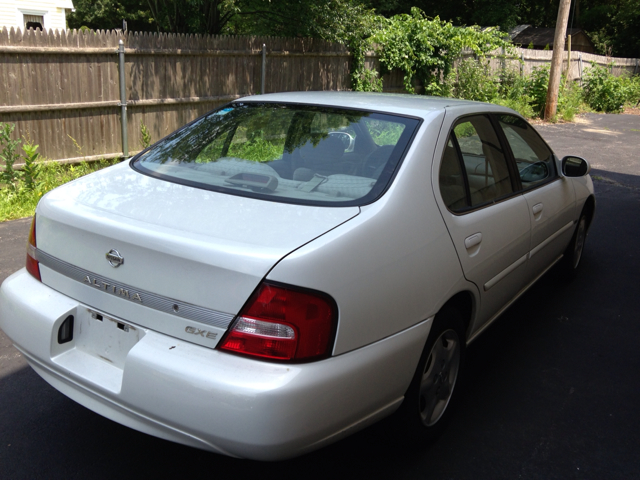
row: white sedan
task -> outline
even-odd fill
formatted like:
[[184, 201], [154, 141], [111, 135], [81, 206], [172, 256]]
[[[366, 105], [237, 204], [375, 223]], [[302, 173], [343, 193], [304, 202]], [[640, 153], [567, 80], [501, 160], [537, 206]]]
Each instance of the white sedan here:
[[61, 392], [90, 409], [124, 425], [169, 440], [231, 456], [265, 460], [287, 459], [324, 446], [395, 412], [407, 435], [435, 438], [444, 427], [460, 389], [455, 387], [464, 370], [465, 348], [557, 261], [570, 273], [578, 267], [596, 204], [587, 161], [574, 156], [559, 160], [533, 128], [512, 110], [490, 104], [417, 96], [306, 91], [245, 97], [203, 116], [128, 161], [68, 184], [47, 194], [37, 207], [28, 244], [26, 267], [8, 278], [0, 289], [0, 326], [38, 374]]

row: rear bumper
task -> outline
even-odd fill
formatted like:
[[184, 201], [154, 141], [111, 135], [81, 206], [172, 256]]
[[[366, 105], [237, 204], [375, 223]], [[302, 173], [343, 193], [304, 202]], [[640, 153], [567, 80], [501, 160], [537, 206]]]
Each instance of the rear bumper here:
[[[137, 326], [134, 320], [124, 320], [137, 335], [134, 341], [122, 340], [116, 335], [103, 347], [113, 353], [112, 361], [107, 361], [92, 347], [88, 332], [87, 307], [33, 279], [24, 269], [7, 278], [0, 289], [0, 327], [12, 340], [39, 375], [64, 394], [95, 412], [127, 426], [158, 437], [227, 455], [262, 460], [278, 460], [303, 454], [350, 434], [393, 412], [399, 405], [409, 384], [431, 326], [431, 319], [376, 343], [345, 354], [309, 364], [289, 365], [257, 361], [203, 347]], [[74, 339], [62, 345], [58, 343], [58, 328], [69, 315], [75, 315]]]

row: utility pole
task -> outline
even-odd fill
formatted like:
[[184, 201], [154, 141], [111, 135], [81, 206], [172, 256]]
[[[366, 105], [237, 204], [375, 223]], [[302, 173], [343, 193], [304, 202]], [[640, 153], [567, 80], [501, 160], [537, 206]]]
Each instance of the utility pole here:
[[560, 2], [555, 32], [551, 67], [544, 117], [547, 121], [556, 115], [559, 87], [562, 70], [562, 58], [564, 54], [566, 30], [570, 10], [571, 0], [561, 0]]

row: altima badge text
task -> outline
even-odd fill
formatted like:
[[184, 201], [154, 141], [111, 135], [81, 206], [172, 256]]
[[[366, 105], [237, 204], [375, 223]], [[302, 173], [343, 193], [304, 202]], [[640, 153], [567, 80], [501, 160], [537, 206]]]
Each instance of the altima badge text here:
[[108, 262], [112, 267], [116, 268], [124, 263], [124, 257], [120, 255], [120, 254], [117, 250], [113, 249], [110, 250], [110, 251], [106, 253], [106, 258]]
[[144, 303], [140, 294], [118, 286], [101, 281], [95, 278], [92, 279], [89, 275], [86, 275], [83, 280], [83, 284], [84, 283], [118, 296], [123, 297], [130, 300], [139, 302], [140, 303]]

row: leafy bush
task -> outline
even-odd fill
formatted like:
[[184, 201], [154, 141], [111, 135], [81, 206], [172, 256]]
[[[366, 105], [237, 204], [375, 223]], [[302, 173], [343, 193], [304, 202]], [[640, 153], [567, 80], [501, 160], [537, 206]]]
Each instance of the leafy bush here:
[[5, 123], [0, 123], [0, 147], [1, 151], [0, 156], [0, 160], [4, 165], [4, 170], [0, 174], [0, 183], [4, 183], [6, 189], [13, 190], [17, 189], [17, 183], [20, 179], [21, 173], [13, 168], [15, 163], [19, 156], [16, 152], [17, 147], [20, 143], [20, 140], [12, 140], [11, 135], [16, 125]]
[[454, 62], [465, 48], [471, 49], [475, 55], [482, 58], [497, 48], [503, 47], [508, 52], [514, 47], [507, 39], [509, 35], [496, 29], [482, 30], [478, 27], [456, 27], [450, 22], [442, 21], [438, 16], [430, 20], [420, 8], [412, 7], [410, 14], [401, 14], [388, 18], [380, 17], [378, 31], [371, 37], [371, 41], [375, 42], [381, 65], [390, 70], [397, 68], [404, 72], [404, 87], [409, 92], [414, 92], [413, 79], [415, 78], [425, 87], [425, 94], [441, 94], [447, 91], [446, 84], [443, 86], [443, 79], [447, 79], [453, 70]]
[[632, 106], [636, 106], [640, 101], [640, 76], [637, 75], [632, 77], [623, 77], [626, 84], [626, 103]]
[[493, 99], [492, 103], [493, 103], [510, 108], [516, 111], [521, 115], [526, 118], [533, 118], [535, 114], [533, 109], [529, 102], [530, 97], [525, 96], [518, 98], [499, 98]]
[[364, 68], [361, 73], [357, 80], [355, 91], [376, 92], [383, 92], [383, 82], [382, 78], [378, 78], [378, 72], [372, 69]]
[[485, 102], [489, 102], [498, 96], [499, 90], [499, 86], [498, 79], [491, 74], [491, 70], [488, 62], [479, 61], [472, 58], [468, 58], [460, 62], [457, 66], [457, 81], [454, 88], [454, 97]]
[[550, 70], [550, 66], [543, 66], [534, 68], [528, 80], [527, 90], [527, 94], [531, 99], [530, 103], [536, 115], [541, 115], [543, 112], [545, 107], [549, 81]]
[[574, 121], [575, 115], [585, 110], [584, 105], [584, 97], [583, 92], [579, 85], [571, 81], [567, 81], [562, 76], [558, 100], [557, 114], [565, 121]]
[[587, 104], [596, 111], [601, 111], [609, 113], [616, 113], [621, 112], [624, 104], [628, 99], [631, 90], [627, 84], [624, 77], [617, 77], [613, 76], [608, 68], [592, 63], [591, 67], [587, 72], [584, 79], [584, 94]]
[[[8, 220], [32, 216], [36, 206], [41, 197], [50, 190], [70, 181], [103, 168], [116, 164], [119, 160], [102, 160], [97, 162], [74, 165], [65, 165], [55, 162], [37, 162], [37, 182], [32, 190], [20, 182], [14, 189], [4, 188], [0, 189], [0, 221]], [[38, 146], [33, 145], [33, 154]]]
[[36, 163], [36, 162], [40, 154], [35, 151], [40, 147], [27, 140], [22, 146], [25, 156], [24, 155], [25, 163], [22, 171], [23, 177], [24, 187], [28, 190], [32, 191], [36, 189], [38, 185], [38, 179], [40, 172], [40, 165]]

